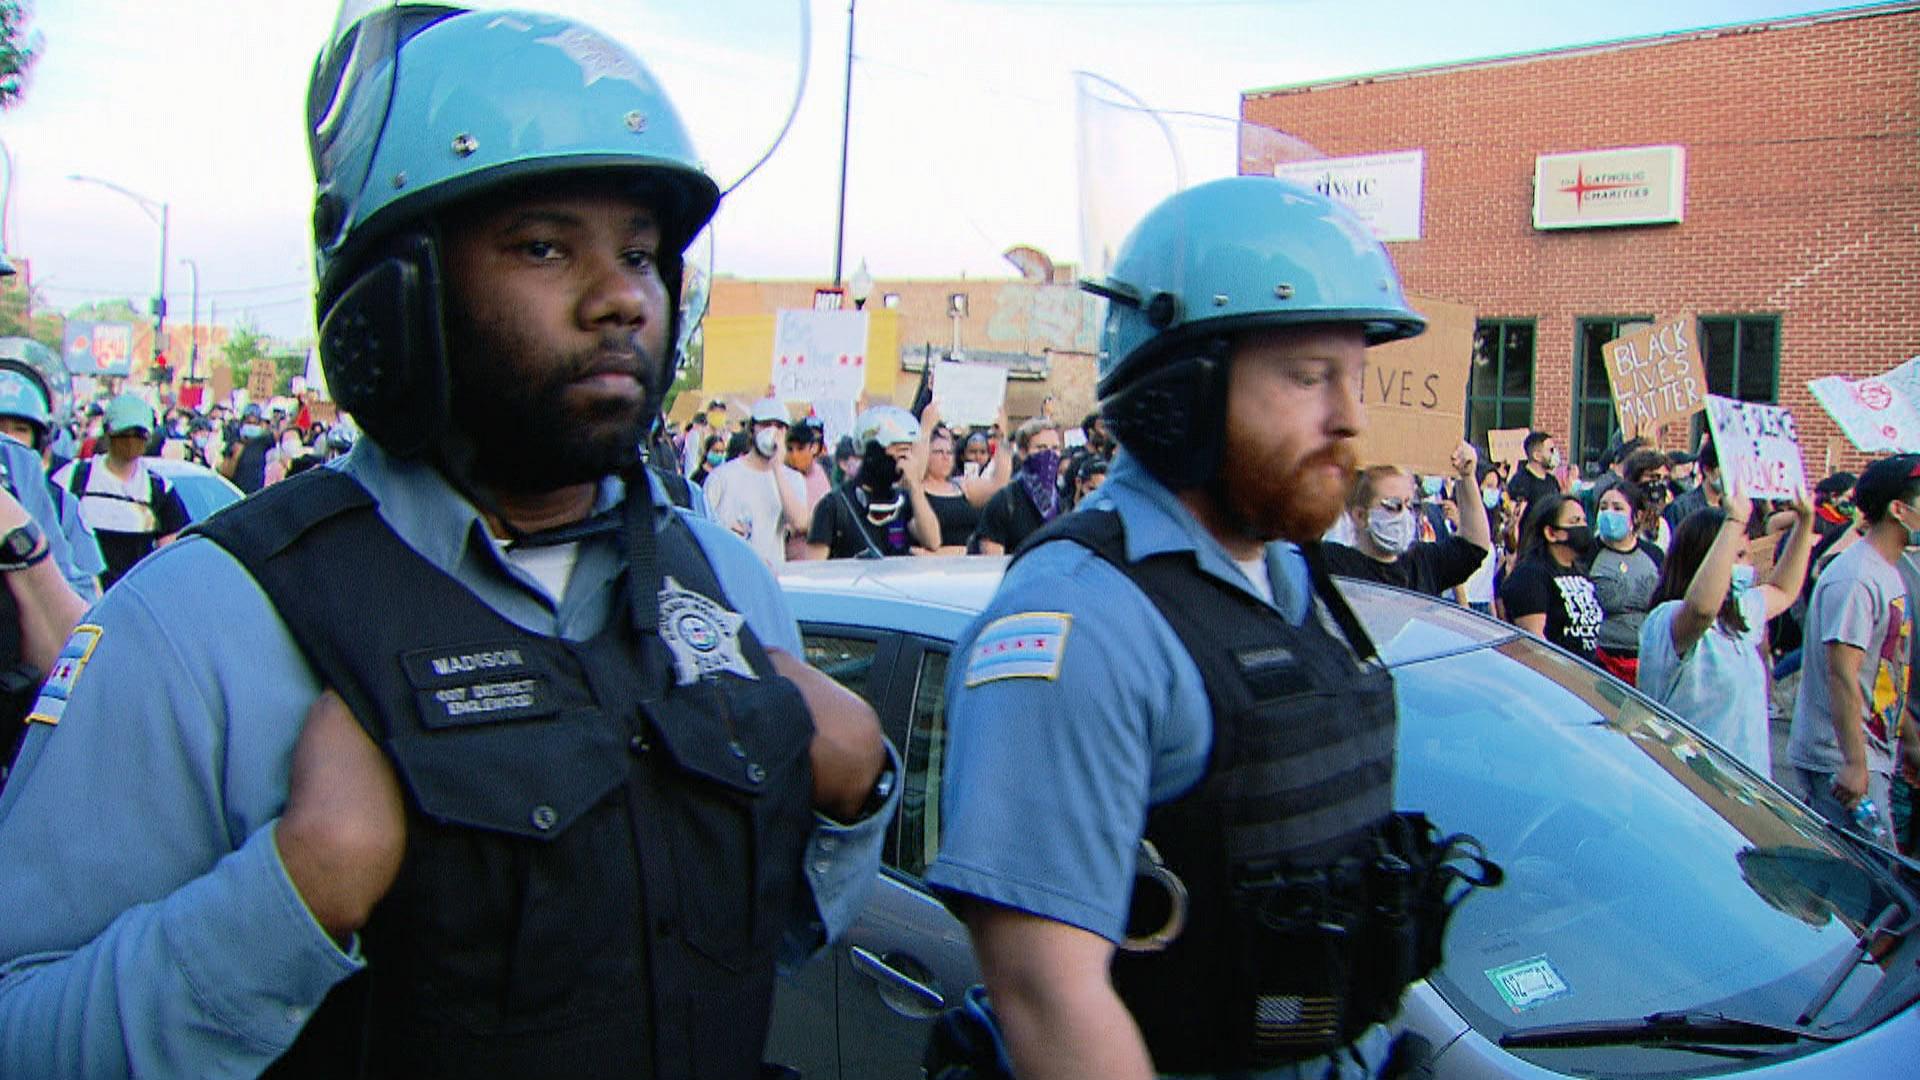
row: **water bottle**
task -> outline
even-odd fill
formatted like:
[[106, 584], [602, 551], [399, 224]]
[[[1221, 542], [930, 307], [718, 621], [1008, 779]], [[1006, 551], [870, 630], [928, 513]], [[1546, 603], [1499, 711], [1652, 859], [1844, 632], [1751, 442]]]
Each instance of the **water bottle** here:
[[1863, 796], [1854, 806], [1851, 812], [1852, 819], [1856, 830], [1875, 842], [1885, 844], [1887, 837], [1884, 823], [1879, 814], [1877, 806], [1869, 796]]

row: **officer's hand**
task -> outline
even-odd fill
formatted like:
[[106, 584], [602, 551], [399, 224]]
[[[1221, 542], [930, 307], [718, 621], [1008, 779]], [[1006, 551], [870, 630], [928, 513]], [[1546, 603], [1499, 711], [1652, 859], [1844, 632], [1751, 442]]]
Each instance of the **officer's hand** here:
[[797, 658], [775, 648], [767, 651], [777, 672], [794, 683], [804, 698], [816, 728], [810, 747], [814, 808], [834, 819], [846, 823], [856, 819], [875, 786], [888, 758], [876, 713], [863, 699]]
[[287, 805], [275, 830], [275, 841], [286, 872], [317, 922], [338, 941], [344, 942], [364, 924], [375, 904], [388, 892], [399, 871], [405, 848], [405, 819], [400, 790], [392, 768], [338, 695], [329, 689], [314, 703], [293, 753]]
[[30, 515], [6, 486], [0, 484], [0, 537], [25, 524], [30, 520]]

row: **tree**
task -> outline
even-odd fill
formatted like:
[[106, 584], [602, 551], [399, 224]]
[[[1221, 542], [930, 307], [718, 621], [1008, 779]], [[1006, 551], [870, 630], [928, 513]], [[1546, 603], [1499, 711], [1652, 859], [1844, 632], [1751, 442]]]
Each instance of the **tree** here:
[[23, 284], [0, 286], [0, 337], [28, 337], [47, 345], [57, 353], [62, 347], [63, 318], [46, 304], [44, 297], [35, 292], [34, 316], [30, 327], [26, 319], [28, 292]]
[[79, 321], [143, 324], [148, 320], [136, 311], [132, 301], [125, 299], [111, 299], [84, 303], [73, 308], [67, 314], [68, 319]]
[[265, 336], [254, 326], [242, 324], [234, 327], [222, 350], [226, 361], [231, 370], [233, 384], [237, 387], [244, 387], [254, 362], [268, 360]]
[[0, 110], [16, 104], [24, 91], [29, 70], [37, 59], [42, 47], [39, 33], [28, 35], [26, 26], [29, 14], [21, 0], [0, 0]]

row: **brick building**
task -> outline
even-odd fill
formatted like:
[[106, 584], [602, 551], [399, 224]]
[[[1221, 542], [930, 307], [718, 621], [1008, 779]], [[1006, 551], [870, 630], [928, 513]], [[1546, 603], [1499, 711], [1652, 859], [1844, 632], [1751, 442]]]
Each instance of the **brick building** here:
[[[1862, 462], [1805, 388], [1808, 380], [1831, 373], [1859, 377], [1884, 371], [1920, 352], [1920, 3], [1907, 2], [1245, 93], [1242, 117], [1298, 136], [1333, 158], [1421, 151], [1423, 176], [1414, 186], [1416, 238], [1388, 243], [1410, 291], [1469, 303], [1479, 318], [1467, 410], [1468, 435], [1481, 443], [1488, 428], [1531, 426], [1556, 434], [1572, 461], [1592, 461], [1618, 429], [1600, 345], [1631, 325], [1690, 313], [1699, 317], [1711, 393], [1785, 404], [1795, 413], [1810, 474]], [[1682, 172], [1676, 223], [1539, 229], [1535, 223], [1536, 160], [1543, 156], [1654, 146]], [[1610, 158], [1601, 154], [1551, 193], [1584, 203]], [[1665, 433], [1669, 449], [1689, 435], [1676, 424]]]

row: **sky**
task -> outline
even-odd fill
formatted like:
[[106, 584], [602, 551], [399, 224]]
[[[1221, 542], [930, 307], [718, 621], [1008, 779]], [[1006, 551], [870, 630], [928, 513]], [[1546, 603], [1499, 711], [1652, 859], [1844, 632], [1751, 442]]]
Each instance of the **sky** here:
[[[1095, 72], [1155, 107], [1233, 117], [1250, 89], [1868, 5], [1757, 0], [856, 0], [843, 270], [848, 276], [863, 259], [876, 279], [1014, 275], [1001, 253], [1014, 245], [1034, 245], [1060, 262], [1080, 261], [1073, 72]], [[190, 320], [196, 268], [203, 320], [246, 321], [280, 338], [311, 338], [310, 172], [304, 126], [308, 73], [338, 14], [331, 0], [28, 0], [42, 52], [21, 103], [0, 115], [0, 135], [14, 165], [6, 189], [6, 251], [31, 260], [35, 289], [56, 308], [126, 296], [143, 308], [157, 285], [160, 231], [136, 202], [74, 174], [116, 183], [169, 208], [168, 319]], [[526, 0], [522, 6], [577, 12], [633, 44], [672, 93], [717, 179], [731, 185], [773, 140], [791, 109], [804, 57], [807, 79], [791, 126], [764, 165], [728, 196], [712, 230], [711, 259], [716, 271], [744, 277], [830, 279], [833, 274], [849, 7], [839, 0]]]

